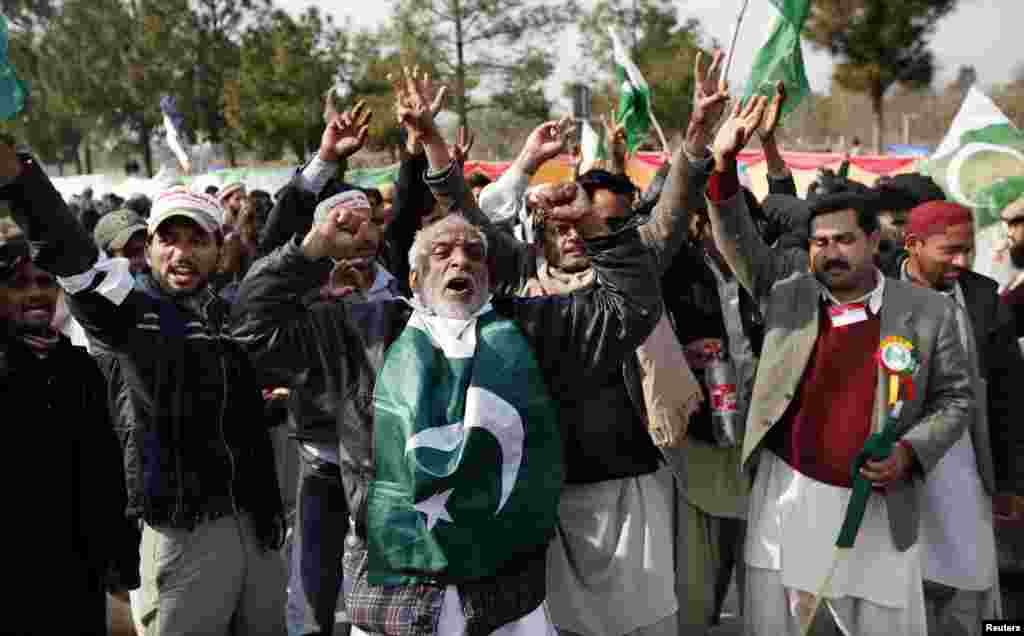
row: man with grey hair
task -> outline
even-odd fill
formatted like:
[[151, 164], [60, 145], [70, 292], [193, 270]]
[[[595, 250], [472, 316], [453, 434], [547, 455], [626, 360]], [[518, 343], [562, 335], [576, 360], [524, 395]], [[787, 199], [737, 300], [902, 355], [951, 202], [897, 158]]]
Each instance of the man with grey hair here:
[[[354, 523], [345, 552], [346, 604], [352, 624], [367, 633], [390, 633], [415, 627], [428, 633], [488, 633], [509, 624], [545, 633], [551, 629], [544, 609], [546, 549], [552, 536], [563, 475], [560, 410], [585, 396], [590, 384], [617, 373], [623, 359], [650, 333], [662, 310], [658, 283], [633, 225], [611, 232], [589, 201], [572, 186], [551, 199], [549, 218], [577, 227], [602, 285], [563, 296], [531, 300], [493, 297], [487, 242], [479, 228], [455, 214], [420, 231], [410, 252], [412, 299], [329, 305], [313, 311], [294, 302], [326, 276], [333, 262], [363, 253], [377, 234], [366, 210], [337, 205], [304, 237], [296, 237], [256, 265], [242, 285], [235, 334], [248, 345], [256, 363], [285, 377], [326, 375], [322, 352], [329, 347], [340, 364], [319, 381], [337, 430], [339, 465]], [[411, 132], [437, 135], [427, 102], [405, 101], [399, 112]]]

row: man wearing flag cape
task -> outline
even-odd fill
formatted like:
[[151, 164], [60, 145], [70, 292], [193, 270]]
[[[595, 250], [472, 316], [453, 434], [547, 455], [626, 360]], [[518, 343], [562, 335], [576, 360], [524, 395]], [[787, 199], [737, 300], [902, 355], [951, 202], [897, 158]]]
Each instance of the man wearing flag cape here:
[[[621, 372], [622, 361], [648, 336], [661, 315], [660, 286], [634, 224], [612, 229], [573, 183], [540, 194], [550, 222], [571, 223], [584, 238], [600, 285], [563, 296], [535, 299], [493, 298], [487, 236], [456, 211], [418, 232], [409, 256], [414, 299], [331, 305], [327, 316], [305, 311], [293, 300], [325, 277], [333, 259], [348, 258], [372, 242], [376, 231], [365, 208], [327, 199], [316, 216], [319, 220], [304, 238], [298, 236], [256, 265], [240, 294], [246, 306], [236, 332], [266, 368], [306, 354], [314, 357], [327, 328], [343, 331], [335, 352], [345, 359], [325, 399], [338, 414], [339, 462], [354, 523], [345, 551], [345, 603], [355, 633], [408, 634], [554, 634], [544, 603], [547, 547], [554, 533], [564, 475], [561, 412], [566, 405], [585, 399], [590, 388]], [[429, 79], [409, 70], [396, 84], [398, 119], [425, 147], [432, 170], [463, 181], [432, 121], [446, 89], [435, 92]], [[307, 362], [315, 373], [320, 364]]]
[[[851, 194], [826, 198], [811, 205], [809, 258], [795, 251], [771, 251], [758, 236], [738, 184], [736, 157], [759, 125], [766, 97], [754, 97], [745, 107], [740, 101], [712, 144], [715, 168], [708, 184], [709, 213], [717, 246], [739, 280], [761, 307], [766, 334], [744, 438], [743, 467], [756, 473], [748, 509], [746, 626], [751, 635], [807, 634], [808, 628], [835, 622], [846, 635], [882, 634], [921, 635], [927, 634], [918, 538], [920, 489], [924, 478], [962, 435], [972, 413], [969, 367], [950, 300], [935, 292], [883, 276], [872, 263], [879, 241], [878, 219], [870, 200]], [[829, 609], [814, 620], [819, 604]]]

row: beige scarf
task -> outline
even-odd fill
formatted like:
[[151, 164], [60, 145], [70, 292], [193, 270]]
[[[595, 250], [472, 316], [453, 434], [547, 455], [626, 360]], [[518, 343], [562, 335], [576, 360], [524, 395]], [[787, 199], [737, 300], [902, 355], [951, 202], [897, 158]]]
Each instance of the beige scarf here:
[[[648, 339], [636, 350], [642, 377], [642, 387], [647, 414], [648, 428], [654, 442], [660, 448], [683, 447], [690, 416], [699, 409], [704, 399], [700, 384], [689, 367], [682, 348], [667, 316], [664, 312]], [[574, 274], [557, 271], [542, 261], [538, 263], [537, 276], [527, 281], [523, 289], [523, 295], [531, 297], [567, 294], [592, 284], [595, 277], [593, 268]]]

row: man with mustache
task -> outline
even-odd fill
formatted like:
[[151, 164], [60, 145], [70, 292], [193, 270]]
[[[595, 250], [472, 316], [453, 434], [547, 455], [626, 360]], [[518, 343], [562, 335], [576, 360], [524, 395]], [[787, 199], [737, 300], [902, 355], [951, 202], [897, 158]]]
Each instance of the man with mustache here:
[[[60, 288], [55, 277], [30, 261], [30, 243], [21, 235], [0, 236], [0, 397], [12, 424], [6, 432], [9, 450], [3, 463], [6, 506], [31, 525], [31, 533], [16, 527], [6, 536], [14, 547], [8, 561], [18, 574], [18, 582], [7, 589], [6, 607], [19, 609], [6, 612], [4, 632], [20, 634], [106, 634], [107, 592], [126, 599], [128, 590], [138, 587], [138, 529], [124, 515], [126, 496], [120, 449], [110, 418], [102, 374], [89, 355], [51, 327]], [[23, 609], [37, 605], [39, 590], [53, 589], [56, 572], [60, 578], [62, 611], [44, 614]], [[47, 475], [40, 475], [41, 460]]]
[[[318, 377], [326, 412], [334, 416], [339, 466], [354, 524], [345, 553], [345, 585], [348, 616], [360, 630], [373, 633], [415, 628], [426, 633], [489, 633], [505, 625], [546, 634], [550, 627], [544, 610], [546, 549], [551, 539], [564, 470], [556, 414], [585, 395], [593, 381], [618, 373], [623, 357], [645, 338], [660, 314], [658, 283], [634, 229], [627, 226], [611, 233], [604, 221], [571, 185], [549, 210], [551, 221], [571, 225], [581, 235], [604, 287], [555, 298], [528, 300], [493, 296], [489, 237], [460, 215], [451, 214], [419, 231], [408, 257], [414, 299], [331, 305], [313, 312], [291, 300], [314, 288], [336, 260], [350, 257], [375, 234], [364, 210], [335, 208], [303, 238], [297, 237], [257, 264], [243, 286], [237, 333], [249, 343], [256, 362], [274, 373]], [[399, 118], [410, 134], [423, 144], [432, 167], [459, 172], [433, 123], [434, 100], [430, 82], [411, 78], [399, 88]], [[508, 424], [497, 464], [488, 452], [496, 438], [482, 431], [489, 416]], [[424, 439], [441, 435], [445, 442], [418, 450], [417, 435], [406, 437], [410, 417], [422, 418]], [[425, 462], [456, 447], [465, 452], [443, 462], [445, 479], [435, 480], [441, 469], [427, 471]], [[496, 404], [513, 405], [516, 414], [469, 408], [483, 394]], [[517, 478], [507, 500], [496, 496], [490, 486], [497, 471], [503, 488]], [[502, 388], [478, 389], [480, 378], [500, 371]], [[514, 464], [516, 423], [523, 428], [521, 463]], [[381, 450], [388, 439], [400, 445], [399, 457]], [[332, 351], [331, 375], [321, 360], [327, 347]], [[503, 525], [531, 521], [512, 534]], [[406, 542], [428, 546], [429, 559]], [[416, 476], [412, 493], [401, 475]], [[491, 549], [474, 549], [487, 541]]]
[[[1024, 438], [1020, 432], [1019, 380], [1024, 374], [1024, 365], [1016, 339], [1016, 328], [1011, 310], [999, 301], [996, 281], [971, 271], [975, 242], [972, 210], [953, 202], [931, 201], [910, 210], [905, 227], [905, 247], [882, 265], [886, 275], [943, 293], [956, 303], [960, 338], [970, 361], [976, 402], [969, 428], [927, 478], [924, 487], [921, 528], [924, 550], [925, 599], [928, 605], [930, 634], [980, 633], [982, 620], [1001, 618], [995, 538], [993, 532], [993, 507], [1018, 500], [1024, 489], [1024, 465], [1019, 460], [1024, 449]], [[1015, 505], [996, 512], [1012, 516]]]
[[[716, 167], [706, 188], [715, 243], [739, 280], [759, 304], [765, 320], [765, 337], [743, 443], [742, 466], [756, 474], [748, 507], [747, 570], [745, 625], [752, 635], [800, 634], [802, 626], [812, 620], [818, 593], [829, 611], [817, 615], [818, 629], [835, 622], [844, 634], [927, 634], [918, 538], [922, 481], [962, 435], [971, 415], [972, 394], [967, 362], [951, 302], [940, 294], [901, 281], [885, 278], [873, 264], [879, 241], [878, 218], [872, 202], [854, 193], [830, 197], [811, 204], [809, 257], [800, 251], [776, 251], [766, 246], [754, 228], [737, 180], [737, 156], [761, 121], [757, 96], [746, 105], [739, 102], [712, 144]], [[856, 483], [871, 485], [863, 521], [848, 554], [833, 567], [836, 541]], [[861, 454], [870, 436], [884, 428], [898, 441], [866, 457]]]
[[284, 633], [284, 569], [277, 551], [283, 539], [283, 515], [258, 375], [243, 352], [226, 331], [228, 308], [211, 290], [208, 282], [220, 257], [222, 211], [215, 198], [180, 188], [164, 192], [155, 202], [146, 227], [149, 272], [133, 279], [126, 259], [107, 259], [68, 211], [63, 201], [32, 156], [16, 154], [11, 145], [0, 144], [0, 174], [6, 181], [0, 192], [33, 245], [33, 261], [57, 275], [73, 316], [82, 324], [104, 369], [117, 410], [113, 418], [122, 440], [129, 517], [142, 522], [140, 613], [148, 634], [226, 633], [231, 628], [251, 635]]

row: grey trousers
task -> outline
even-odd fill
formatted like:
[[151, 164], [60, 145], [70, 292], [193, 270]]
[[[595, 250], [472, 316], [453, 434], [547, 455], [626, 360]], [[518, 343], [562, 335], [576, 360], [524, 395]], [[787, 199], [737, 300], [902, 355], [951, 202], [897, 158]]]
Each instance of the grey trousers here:
[[147, 636], [222, 635], [233, 634], [281, 636], [286, 633], [285, 610], [286, 575], [283, 558], [277, 550], [265, 551], [257, 544], [249, 516], [227, 516], [201, 525], [192, 531], [163, 527], [144, 526], [140, 550], [141, 597], [140, 612]]
[[677, 522], [684, 527], [677, 531], [678, 550], [677, 567], [682, 569], [677, 595], [680, 607], [680, 625], [684, 634], [700, 634], [710, 626], [716, 625], [735, 570], [740, 609], [743, 605], [746, 564], [743, 559], [743, 549], [746, 536], [746, 520], [709, 515], [680, 496], [677, 501], [681, 515]]

